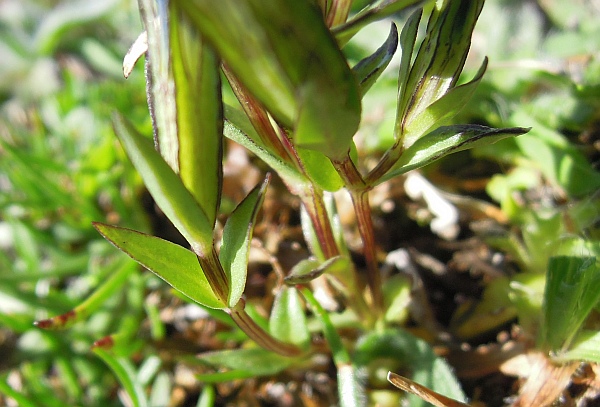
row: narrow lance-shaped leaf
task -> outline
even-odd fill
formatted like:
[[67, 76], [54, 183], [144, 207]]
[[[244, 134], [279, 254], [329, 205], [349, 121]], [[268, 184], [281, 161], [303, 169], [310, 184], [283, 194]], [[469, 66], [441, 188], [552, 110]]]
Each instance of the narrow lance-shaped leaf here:
[[352, 68], [359, 81], [361, 96], [364, 96], [388, 65], [396, 51], [398, 43], [398, 33], [396, 25], [392, 23], [388, 37], [382, 46], [375, 51], [372, 55], [363, 59]]
[[421, 45], [411, 69], [409, 77], [399, 102], [397, 119], [402, 123], [395, 127], [405, 129], [428, 106], [446, 94], [456, 83], [463, 68], [470, 45], [472, 32], [483, 5], [483, 0], [467, 1], [452, 1], [446, 0], [437, 2], [428, 22], [426, 37]]
[[222, 180], [222, 157], [223, 115], [221, 99], [219, 62], [216, 56], [203, 40], [196, 28], [191, 25], [187, 17], [181, 13], [171, 4], [169, 21], [172, 76], [174, 80], [177, 123], [178, 151], [178, 165], [180, 178], [209, 218], [209, 222], [214, 225], [220, 201]]
[[417, 140], [414, 144], [405, 151], [389, 172], [377, 180], [377, 183], [381, 183], [398, 175], [403, 174], [413, 169], [420, 168], [445, 156], [450, 154], [483, 145], [494, 143], [504, 138], [515, 136], [526, 133], [529, 129], [521, 128], [514, 128], [496, 129], [478, 125], [455, 125], [451, 126], [441, 127]]
[[70, 311], [66, 313], [46, 320], [38, 321], [33, 324], [43, 329], [65, 329], [70, 327], [77, 322], [85, 319], [101, 306], [106, 300], [114, 295], [122, 287], [124, 283], [134, 270], [135, 263], [130, 262], [127, 258], [127, 262], [120, 261], [117, 266], [108, 279], [101, 284], [86, 300]]
[[92, 351], [109, 366], [125, 390], [127, 395], [130, 397], [132, 405], [136, 407], [146, 407], [148, 404], [146, 395], [142, 385], [137, 379], [133, 365], [130, 361], [122, 357], [116, 357], [100, 347], [95, 347]]
[[147, 34], [148, 49], [146, 63], [147, 98], [153, 125], [155, 143], [167, 163], [177, 172], [178, 168], [178, 160], [177, 119], [175, 101], [175, 89], [174, 84], [170, 77], [169, 55], [169, 38], [167, 0], [138, 0], [143, 23]]
[[478, 71], [472, 81], [451, 89], [443, 96], [424, 109], [404, 130], [405, 134], [403, 144], [405, 148], [411, 145], [417, 139], [432, 129], [445, 124], [461, 110], [471, 98], [482, 79], [487, 67], [487, 57]]
[[231, 307], [235, 306], [241, 297], [245, 288], [250, 244], [255, 221], [259, 210], [264, 198], [265, 193], [270, 180], [270, 175], [265, 180], [261, 185], [254, 188], [236, 208], [227, 220], [223, 232], [222, 245], [219, 255], [219, 259], [226, 274], [228, 275], [231, 287], [227, 304]]
[[207, 307], [221, 309], [227, 305], [220, 301], [214, 293], [200, 266], [196, 255], [186, 248], [159, 238], [128, 229], [98, 223], [94, 223], [94, 227], [111, 243], [180, 292], [194, 301]]
[[224, 127], [224, 136], [243, 146], [256, 155], [278, 173], [288, 185], [300, 185], [309, 182], [299, 171], [288, 162], [283, 160], [273, 151], [263, 143], [260, 137], [256, 132], [248, 118], [240, 111], [230, 106], [225, 105], [225, 111], [226, 121]]
[[142, 177], [146, 186], [159, 207], [190, 244], [195, 253], [199, 255], [205, 254], [212, 250], [213, 237], [212, 239], [213, 225], [191, 194], [183, 184], [181, 180], [154, 148], [151, 143], [134, 129], [132, 125], [119, 115], [113, 118], [115, 131], [130, 159]]

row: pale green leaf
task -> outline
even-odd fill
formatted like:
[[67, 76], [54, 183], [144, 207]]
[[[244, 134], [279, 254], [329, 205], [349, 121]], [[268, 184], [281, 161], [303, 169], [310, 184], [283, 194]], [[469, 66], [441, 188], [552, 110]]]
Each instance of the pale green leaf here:
[[277, 339], [286, 343], [292, 343], [306, 350], [310, 343], [310, 334], [308, 330], [305, 311], [296, 288], [292, 287], [282, 286], [276, 295], [269, 320], [269, 332]]
[[550, 258], [549, 262], [543, 306], [543, 319], [542, 330], [540, 336], [544, 346], [549, 346], [552, 351], [566, 350], [592, 309], [597, 305], [600, 298], [600, 269], [595, 257], [581, 257], [557, 256]]
[[98, 223], [93, 223], [97, 230], [114, 245], [180, 292], [194, 301], [207, 307], [220, 309], [226, 307], [215, 295], [198, 262], [197, 256], [189, 250], [183, 247], [156, 237], [132, 230]]

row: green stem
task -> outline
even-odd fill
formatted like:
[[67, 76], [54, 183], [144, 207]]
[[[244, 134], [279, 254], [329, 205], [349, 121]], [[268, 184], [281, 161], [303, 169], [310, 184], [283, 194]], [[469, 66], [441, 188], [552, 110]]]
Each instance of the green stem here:
[[264, 349], [289, 357], [298, 356], [302, 352], [300, 348], [292, 344], [284, 343], [273, 337], [269, 333], [264, 330], [249, 316], [245, 310], [245, 301], [242, 299], [232, 308], [228, 309], [228, 312], [237, 326], [253, 340]]
[[383, 297], [381, 283], [381, 277], [376, 255], [376, 247], [374, 235], [374, 229], [371, 214], [368, 192], [372, 188], [369, 183], [365, 181], [348, 154], [342, 161], [332, 161], [334, 166], [344, 181], [351, 195], [355, 212], [357, 217], [357, 222], [363, 245], [363, 252], [367, 266], [367, 280], [369, 288], [371, 292], [373, 304], [378, 314], [383, 310]]

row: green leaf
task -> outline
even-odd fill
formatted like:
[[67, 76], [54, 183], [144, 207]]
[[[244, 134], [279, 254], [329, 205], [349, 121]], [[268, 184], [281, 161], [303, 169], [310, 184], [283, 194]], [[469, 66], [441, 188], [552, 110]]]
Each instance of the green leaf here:
[[344, 186], [344, 183], [331, 162], [324, 154], [319, 151], [298, 147], [296, 150], [301, 160], [305, 171], [309, 178], [317, 185], [326, 191], [335, 192]]
[[209, 308], [225, 308], [226, 304], [222, 303], [213, 292], [200, 266], [196, 255], [183, 247], [156, 237], [132, 230], [98, 223], [94, 223], [94, 227], [111, 243], [180, 292], [194, 301]]
[[255, 376], [265, 376], [277, 374], [285, 369], [295, 362], [294, 358], [285, 357], [261, 348], [250, 348], [248, 349], [243, 349], [227, 350], [203, 353], [198, 357], [199, 361], [212, 365], [216, 367], [231, 369], [237, 372], [249, 373]]
[[522, 134], [528, 131], [528, 129], [522, 128], [514, 128], [496, 129], [478, 125], [454, 125], [450, 126], [441, 127], [422, 137], [406, 150], [388, 173], [376, 182], [381, 183], [398, 175], [403, 174], [413, 169], [420, 168], [445, 156], [450, 154], [483, 145], [490, 144], [502, 139]]
[[43, 329], [65, 329], [71, 327], [74, 323], [84, 320], [92, 314], [109, 298], [115, 295], [123, 286], [125, 282], [135, 270], [135, 264], [126, 258], [126, 261], [118, 261], [110, 277], [100, 284], [98, 288], [84, 301], [72, 310], [59, 316], [50, 319], [34, 322], [36, 326]]
[[174, 171], [178, 171], [178, 156], [179, 146], [177, 134], [177, 121], [175, 87], [170, 70], [170, 45], [167, 4], [166, 2], [151, 0], [138, 0], [142, 19], [147, 35], [148, 49], [146, 63], [146, 74], [148, 101], [154, 132], [154, 140], [164, 159]]
[[35, 45], [38, 52], [43, 55], [49, 55], [53, 53], [58, 46], [65, 33], [77, 27], [83, 27], [93, 21], [107, 14], [120, 3], [118, 0], [113, 0], [98, 2], [90, 2], [86, 0], [81, 0], [70, 2], [62, 2], [54, 8], [51, 8], [45, 17], [39, 25], [35, 37]]
[[337, 374], [339, 402], [341, 407], [361, 407], [366, 405], [366, 396], [365, 387], [355, 367], [350, 365], [339, 366]]
[[274, 116], [285, 127], [294, 129], [293, 136], [296, 144], [319, 151], [332, 158], [338, 158], [346, 154], [359, 124], [361, 108], [358, 85], [338, 45], [326, 26], [319, 8], [311, 2], [278, 0], [270, 2], [267, 8], [260, 0], [225, 0], [216, 3], [208, 0], [179, 1], [179, 6], [186, 11], [207, 40], [212, 44], [234, 74], [244, 85]]
[[117, 377], [135, 407], [144, 407], [148, 405], [147, 399], [142, 385], [136, 379], [136, 375], [132, 363], [127, 359], [120, 357], [116, 357], [103, 349], [96, 347], [92, 351], [110, 367]]
[[213, 225], [191, 194], [183, 184], [181, 180], [173, 171], [154, 148], [151, 142], [138, 133], [129, 122], [118, 114], [113, 119], [115, 131], [130, 159], [142, 177], [146, 186], [159, 207], [190, 244], [194, 252], [198, 254], [207, 253], [212, 250], [213, 234]]
[[578, 197], [595, 192], [600, 188], [600, 173], [591, 164], [579, 148], [573, 145], [562, 135], [553, 129], [546, 126], [535, 119], [525, 111], [521, 110], [515, 113], [511, 119], [513, 123], [521, 123], [532, 127], [531, 133], [525, 137], [516, 139], [517, 144], [523, 154], [531, 160], [542, 172], [544, 176], [561, 187], [571, 196]]
[[420, 113], [405, 127], [404, 146], [409, 146], [417, 139], [435, 127], [438, 127], [444, 124], [461, 110], [471, 98], [480, 82], [486, 70], [488, 61], [486, 57], [474, 79], [467, 83], [450, 89], [447, 93], [427, 107]]
[[[430, 345], [418, 338], [403, 330], [397, 329], [387, 329], [380, 332], [371, 332], [360, 338], [357, 342], [353, 359], [358, 368], [368, 367], [374, 360], [377, 364], [376, 368], [380, 370], [389, 367], [382, 364], [388, 363], [390, 370], [396, 370], [400, 366], [412, 380], [441, 394], [457, 400], [465, 400], [465, 396], [450, 366], [441, 358], [437, 357]], [[425, 407], [426, 403], [421, 399], [413, 395], [408, 395], [408, 405], [415, 407]]]
[[410, 71], [406, 85], [401, 91], [399, 99], [396, 132], [401, 135], [408, 126], [430, 105], [439, 99], [454, 87], [463, 68], [470, 45], [472, 32], [483, 5], [483, 0], [463, 2], [451, 1], [437, 1], [428, 22], [426, 35], [421, 45]]
[[243, 146], [256, 155], [279, 174], [288, 185], [301, 185], [309, 182], [305, 177], [298, 172], [298, 170], [291, 165], [265, 146], [249, 121], [242, 112], [228, 106], [225, 106], [225, 114], [227, 119], [224, 129], [224, 135], [228, 138]]
[[552, 359], [559, 363], [564, 363], [570, 361], [585, 361], [597, 363], [600, 363], [600, 331], [581, 330], [576, 337], [573, 342], [568, 351], [555, 356]]
[[253, 189], [231, 214], [226, 223], [223, 232], [222, 243], [219, 255], [219, 258], [224, 270], [228, 276], [231, 286], [228, 301], [228, 306], [231, 307], [235, 306], [241, 297], [245, 288], [250, 244], [255, 221], [259, 210], [263, 202], [267, 187], [270, 181], [270, 176], [267, 176], [263, 183]]
[[362, 98], [370, 88], [376, 81], [388, 65], [395, 53], [398, 45], [398, 33], [396, 25], [392, 23], [388, 37], [381, 47], [376, 50], [372, 55], [363, 59], [352, 68], [359, 81], [361, 96]]
[[299, 346], [302, 350], [307, 350], [310, 344], [310, 334], [308, 330], [305, 311], [296, 288], [292, 287], [282, 286], [276, 295], [269, 320], [269, 332], [277, 339], [286, 343], [292, 343]]
[[547, 280], [544, 294], [542, 330], [540, 336], [543, 345], [548, 346], [554, 351], [566, 350], [590, 312], [596, 305], [600, 299], [600, 268], [595, 257], [579, 257], [558, 256], [550, 258], [548, 266]]
[[211, 225], [214, 225], [220, 201], [222, 181], [223, 129], [223, 110], [221, 102], [221, 90], [219, 62], [215, 55], [202, 40], [199, 34], [186, 17], [180, 13], [171, 5], [169, 24], [172, 73], [175, 89], [178, 147], [178, 161], [179, 175], [186, 187], [194, 197], [207, 216]]

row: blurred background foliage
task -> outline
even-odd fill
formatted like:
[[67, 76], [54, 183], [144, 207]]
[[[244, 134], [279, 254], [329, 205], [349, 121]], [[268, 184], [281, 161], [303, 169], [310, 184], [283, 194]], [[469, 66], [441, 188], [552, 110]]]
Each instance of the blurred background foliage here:
[[[135, 1], [110, 0], [100, 1], [3, 0], [0, 4], [0, 265], [0, 404], [57, 406], [72, 405], [103, 406], [120, 405], [126, 399], [120, 385], [144, 398], [139, 389], [152, 384], [148, 404], [167, 405], [174, 385], [175, 368], [156, 356], [160, 352], [151, 344], [166, 337], [165, 325], [158, 316], [157, 290], [168, 294], [170, 290], [113, 248], [92, 229], [91, 221], [99, 221], [145, 231], [152, 229], [140, 181], [115, 140], [109, 115], [116, 109], [146, 133], [152, 132], [146, 104], [143, 64], [139, 64], [126, 82], [122, 76], [121, 58], [142, 29]], [[470, 104], [455, 119], [457, 123], [480, 123], [496, 127], [532, 126], [531, 133], [471, 152], [459, 153], [431, 166], [425, 173], [449, 173], [458, 178], [474, 159], [492, 163], [496, 170], [487, 186], [488, 197], [502, 208], [509, 226], [490, 243], [515, 257], [524, 271], [544, 272], [554, 244], [566, 235], [577, 235], [594, 242], [598, 240], [600, 172], [600, 4], [597, 0], [558, 1], [487, 0], [477, 28], [463, 80], [470, 80], [485, 55], [491, 59], [489, 69]], [[364, 100], [363, 124], [357, 138], [360, 155], [379, 154], [392, 140], [396, 92], [396, 74], [392, 64]], [[375, 49], [387, 35], [389, 22], [369, 26], [344, 50], [353, 62]], [[43, 331], [33, 326], [33, 322], [74, 310], [80, 311], [67, 331]], [[89, 352], [94, 341], [117, 332], [115, 355]], [[408, 16], [399, 14], [394, 20], [402, 21]], [[200, 311], [188, 311], [190, 320]]]

